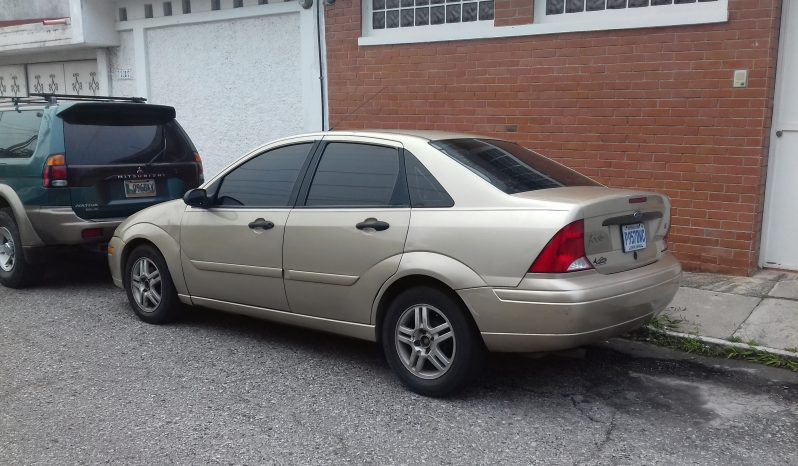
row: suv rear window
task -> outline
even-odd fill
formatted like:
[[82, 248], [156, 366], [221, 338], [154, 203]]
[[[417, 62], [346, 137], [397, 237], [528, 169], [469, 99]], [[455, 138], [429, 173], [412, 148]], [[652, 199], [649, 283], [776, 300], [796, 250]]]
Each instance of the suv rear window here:
[[194, 162], [194, 148], [181, 128], [175, 120], [164, 124], [142, 125], [105, 125], [69, 123], [64, 121], [65, 155], [67, 163], [71, 165], [96, 165], [166, 163]]
[[555, 161], [510, 142], [500, 140], [467, 138], [461, 139], [432, 141], [430, 144], [469, 169], [499, 189], [508, 194], [551, 188], [570, 186], [601, 186], [599, 183]]

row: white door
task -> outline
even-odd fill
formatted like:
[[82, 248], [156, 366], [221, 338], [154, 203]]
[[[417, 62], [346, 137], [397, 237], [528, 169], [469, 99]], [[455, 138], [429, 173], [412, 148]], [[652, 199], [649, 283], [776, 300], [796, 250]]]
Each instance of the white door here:
[[796, 200], [798, 200], [798, 85], [798, 4], [794, 2], [783, 2], [783, 18], [778, 61], [776, 90], [767, 183], [760, 265], [766, 267], [798, 270], [798, 215], [796, 215]]

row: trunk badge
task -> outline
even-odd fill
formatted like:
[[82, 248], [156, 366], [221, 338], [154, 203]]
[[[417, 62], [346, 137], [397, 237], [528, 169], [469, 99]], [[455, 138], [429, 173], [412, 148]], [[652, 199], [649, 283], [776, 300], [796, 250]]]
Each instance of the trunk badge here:
[[635, 211], [633, 214], [633, 218], [637, 221], [641, 220], [642, 218], [642, 213], [639, 211]]
[[138, 175], [142, 175], [144, 172], [141, 166], [140, 165], [137, 169], [137, 170], [136, 174]]

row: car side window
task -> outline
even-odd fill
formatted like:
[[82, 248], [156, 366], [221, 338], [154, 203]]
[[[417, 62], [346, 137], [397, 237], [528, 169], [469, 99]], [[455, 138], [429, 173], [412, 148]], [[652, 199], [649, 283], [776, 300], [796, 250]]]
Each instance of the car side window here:
[[400, 154], [397, 148], [367, 144], [334, 142], [326, 146], [311, 183], [305, 205], [309, 207], [389, 207], [408, 206], [409, 202], [406, 184], [401, 172]]
[[215, 196], [215, 205], [227, 207], [287, 207], [291, 205], [292, 194], [297, 186], [299, 175], [313, 145], [312, 143], [303, 143], [276, 148], [259, 155], [240, 165], [224, 176]]
[[411, 203], [413, 208], [445, 208], [454, 206], [454, 201], [434, 177], [414, 155], [405, 149], [405, 163], [407, 175], [407, 180]]
[[40, 111], [35, 111], [28, 110], [24, 111], [10, 111], [0, 112], [0, 158], [30, 158], [34, 153], [37, 146], [37, 140], [42, 119], [42, 115]]

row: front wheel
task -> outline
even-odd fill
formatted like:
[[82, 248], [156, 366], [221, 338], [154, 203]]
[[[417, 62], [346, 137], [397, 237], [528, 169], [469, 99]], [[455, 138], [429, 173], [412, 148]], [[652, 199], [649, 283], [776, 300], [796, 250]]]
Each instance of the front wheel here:
[[407, 290], [398, 295], [391, 304], [386, 314], [382, 329], [382, 347], [389, 364], [404, 384], [413, 391], [426, 396], [442, 396], [463, 388], [478, 374], [484, 363], [486, 353], [482, 340], [462, 305], [443, 291], [429, 287], [419, 287]]
[[147, 245], [138, 247], [131, 252], [125, 263], [124, 276], [124, 285], [130, 303], [135, 313], [141, 320], [153, 324], [163, 324], [174, 320], [179, 316], [180, 307], [175, 288], [163, 257], [154, 247]]

